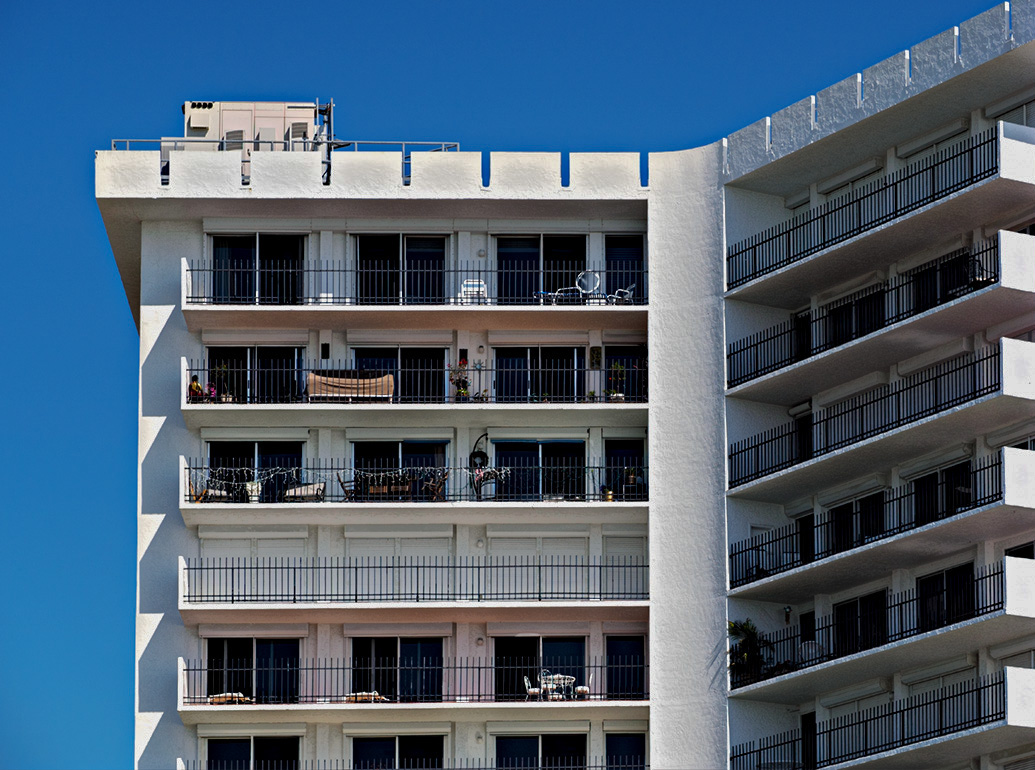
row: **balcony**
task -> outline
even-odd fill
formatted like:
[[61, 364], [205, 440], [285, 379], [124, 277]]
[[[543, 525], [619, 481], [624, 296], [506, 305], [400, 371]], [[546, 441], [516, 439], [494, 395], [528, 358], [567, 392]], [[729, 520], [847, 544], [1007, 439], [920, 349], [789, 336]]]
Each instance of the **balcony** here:
[[966, 354], [805, 415], [788, 424], [732, 444], [729, 455], [729, 487], [734, 494], [771, 502], [787, 502], [802, 496], [806, 490], [829, 486], [838, 480], [874, 472], [944, 446], [965, 440], [1030, 417], [1035, 384], [1029, 372], [1035, 370], [1035, 344], [1004, 338], [997, 344], [971, 354]]
[[[483, 758], [450, 758], [408, 759], [397, 762], [377, 762], [375, 770], [513, 770], [518, 767], [522, 770], [651, 770], [645, 756], [622, 756], [600, 757], [565, 757], [542, 756], [535, 759], [522, 757], [511, 759], [497, 763]], [[369, 761], [327, 760], [256, 760], [253, 766], [256, 770], [370, 770], [373, 766]], [[228, 768], [208, 762], [178, 759], [176, 767], [185, 770], [238, 770], [237, 765]], [[181, 717], [187, 716], [181, 711]], [[354, 711], [349, 716], [356, 716]]]
[[795, 315], [793, 319], [730, 344], [727, 357], [729, 395], [766, 402], [792, 405], [830, 387], [891, 365], [937, 346], [973, 334], [1031, 311], [1035, 306], [1035, 237], [1003, 231], [994, 239], [946, 255], [893, 278], [812, 310]]
[[357, 468], [340, 461], [315, 462], [289, 467], [260, 467], [251, 462], [189, 460], [185, 467], [184, 504], [248, 504], [291, 505], [330, 503], [342, 505], [391, 504], [406, 506], [464, 502], [481, 504], [645, 502], [648, 498], [648, 468], [610, 463], [587, 466], [581, 462], [550, 465], [516, 465], [481, 467], [400, 467], [396, 464], [368, 464]]
[[501, 704], [523, 708], [545, 707], [554, 709], [604, 703], [648, 700], [648, 664], [641, 657], [623, 657], [563, 659], [465, 658], [288, 660], [264, 663], [239, 662], [215, 665], [205, 661], [189, 661], [182, 664], [180, 713], [200, 707], [213, 707], [207, 710], [226, 712], [237, 706], [248, 706], [251, 712], [275, 705], [289, 711], [328, 709], [375, 709], [381, 712], [430, 704]]
[[729, 554], [730, 585], [737, 597], [792, 603], [806, 600], [820, 583], [829, 594], [878, 578], [894, 569], [907, 569], [921, 561], [949, 555], [973, 544], [991, 531], [1003, 538], [1029, 530], [1035, 522], [1035, 497], [1027, 479], [1035, 479], [1035, 453], [1020, 449], [1007, 448], [969, 465], [964, 478], [941, 476], [934, 486], [911, 483], [879, 491], [865, 497], [865, 505], [842, 505], [796, 524], [776, 529], [732, 545]]
[[453, 365], [409, 362], [384, 359], [378, 369], [341, 362], [318, 361], [308, 362], [261, 360], [252, 364], [230, 361], [185, 361], [186, 377], [183, 398], [187, 407], [214, 408], [266, 405], [293, 405], [297, 407], [335, 406], [396, 407], [436, 404], [462, 404], [472, 406], [529, 405], [601, 405], [640, 404], [648, 402], [648, 359], [624, 357], [604, 367], [587, 366], [584, 358], [569, 357], [570, 361], [538, 366], [518, 359], [505, 359], [493, 367], [467, 364], [465, 360]]
[[[1029, 589], [1035, 580], [1035, 561], [1010, 557], [981, 569], [962, 564], [949, 575], [916, 582], [917, 588], [893, 594], [882, 591], [837, 606], [833, 614], [818, 618], [806, 628], [792, 626], [778, 632], [763, 634], [763, 656], [739, 661], [731, 670], [732, 696], [777, 703], [796, 704], [863, 679], [891, 675], [925, 660], [930, 661], [965, 655], [981, 647], [998, 644], [1029, 633], [1035, 614], [1035, 602]], [[736, 645], [730, 653], [736, 659]]]
[[228, 323], [246, 327], [311, 325], [315, 317], [354, 328], [384, 328], [385, 311], [391, 313], [393, 325], [418, 328], [433, 323], [435, 328], [486, 328], [491, 329], [587, 326], [599, 326], [605, 313], [608, 328], [645, 329], [643, 312], [648, 304], [648, 274], [641, 261], [634, 265], [614, 264], [602, 269], [587, 269], [586, 262], [551, 262], [545, 267], [516, 265], [496, 266], [484, 259], [445, 267], [441, 261], [410, 261], [401, 269], [398, 260], [384, 262], [365, 260], [360, 265], [342, 260], [271, 260], [242, 262], [184, 259], [183, 308], [191, 331]]
[[1035, 733], [1035, 670], [1008, 668], [1001, 672], [930, 692], [890, 702], [886, 705], [817, 723], [814, 735], [803, 736], [800, 729], [732, 747], [730, 770], [756, 770], [760, 768], [816, 768], [835, 767], [895, 768], [946, 767], [970, 757], [988, 754], [1032, 741]]
[[417, 614], [459, 622], [467, 615], [485, 622], [487, 605], [495, 607], [499, 614], [523, 618], [535, 607], [536, 616], [563, 619], [593, 618], [602, 611], [611, 619], [639, 619], [649, 597], [648, 565], [638, 557], [524, 557], [518, 556], [416, 557], [357, 557], [181, 559], [180, 610], [187, 623], [197, 615], [237, 618], [241, 610], [255, 610], [260, 615], [279, 609], [278, 618], [303, 617], [309, 622], [338, 622], [338, 618], [359, 619], [371, 616], [382, 622], [411, 621]]
[[[729, 247], [727, 259], [727, 282], [731, 298], [792, 308], [807, 302], [810, 295], [847, 277], [891, 263], [892, 255], [921, 251], [936, 235], [964, 232], [1010, 216], [1035, 201], [1035, 176], [1031, 170], [1035, 155], [1035, 132], [1026, 127], [1000, 123], [997, 127], [960, 142], [882, 178], [849, 195], [838, 198]], [[794, 268], [807, 262], [809, 270]]]

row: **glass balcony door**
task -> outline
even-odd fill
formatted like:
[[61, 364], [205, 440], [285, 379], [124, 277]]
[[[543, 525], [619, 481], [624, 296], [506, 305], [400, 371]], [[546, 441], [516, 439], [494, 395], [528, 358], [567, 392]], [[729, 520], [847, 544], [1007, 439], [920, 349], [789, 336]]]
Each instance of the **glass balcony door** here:
[[283, 305], [300, 304], [303, 300], [303, 273], [305, 236], [300, 234], [258, 234], [245, 235], [213, 236], [213, 302], [229, 304], [262, 304]]
[[533, 500], [558, 497], [562, 499], [574, 498], [585, 495], [585, 442], [580, 440], [535, 442], [537, 441], [500, 441], [494, 444], [495, 458], [495, 467], [508, 469], [506, 475], [496, 482], [496, 498], [511, 500]]
[[645, 274], [644, 243], [644, 236], [640, 234], [633, 235], [605, 235], [605, 248], [606, 280], [604, 288], [606, 294], [614, 295], [617, 290], [631, 290], [633, 297], [645, 297], [647, 290]]
[[447, 350], [443, 348], [392, 347], [353, 348], [355, 369], [366, 372], [378, 372], [393, 375], [394, 387], [393, 398], [403, 403], [441, 403], [445, 401], [448, 373], [446, 364]]
[[214, 385], [216, 401], [232, 403], [288, 403], [300, 401], [304, 386], [304, 348], [284, 346], [221, 346], [208, 348], [209, 382]]

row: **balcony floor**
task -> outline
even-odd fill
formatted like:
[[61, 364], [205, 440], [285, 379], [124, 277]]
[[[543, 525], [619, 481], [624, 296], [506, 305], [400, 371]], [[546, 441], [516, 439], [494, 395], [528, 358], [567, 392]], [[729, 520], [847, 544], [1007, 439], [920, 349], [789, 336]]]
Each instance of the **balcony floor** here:
[[998, 539], [1005, 539], [1035, 528], [1035, 509], [997, 503], [982, 507], [842, 553], [730, 590], [729, 598], [746, 599], [794, 604], [813, 599], [818, 585], [822, 585], [825, 593], [833, 593], [883, 577], [896, 569], [905, 569], [967, 549], [986, 538], [989, 532], [995, 532]]
[[900, 322], [867, 336], [727, 390], [727, 396], [788, 406], [800, 403], [816, 393], [875, 371], [884, 371], [896, 363], [962, 337], [966, 337], [1035, 309], [1035, 295], [997, 284]]
[[187, 427], [191, 430], [214, 427], [331, 427], [411, 427], [418, 424], [424, 427], [529, 427], [534, 424], [585, 429], [587, 425], [606, 427], [647, 427], [647, 403], [570, 403], [560, 402], [507, 404], [469, 402], [460, 404], [446, 403], [420, 404], [373, 403], [305, 404], [183, 404], [182, 413]]
[[921, 251], [944, 242], [946, 237], [1010, 219], [1012, 214], [1022, 212], [1035, 202], [1035, 186], [999, 176], [995, 176], [910, 213], [726, 292], [726, 298], [784, 308], [791, 310], [808, 304], [811, 296], [848, 278], [883, 268], [909, 254]]
[[644, 622], [649, 619], [649, 601], [576, 600], [464, 602], [377, 602], [337, 603], [312, 601], [295, 603], [253, 602], [235, 604], [225, 603], [204, 603], [186, 604], [180, 600], [180, 615], [185, 626], [194, 626], [200, 623], [421, 623], [426, 622], [483, 623], [491, 621], [510, 622], [527, 621], [533, 617], [537, 622], [560, 621], [627, 621]]
[[562, 522], [572, 524], [646, 524], [648, 505], [647, 501], [627, 502], [519, 502], [463, 501], [459, 502], [420, 503], [390, 502], [356, 503], [332, 502], [289, 504], [261, 504], [181, 503], [180, 510], [186, 526], [235, 524], [257, 526], [293, 524], [342, 526], [352, 524], [466, 524], [513, 523], [535, 525]]
[[222, 724], [299, 722], [316, 723], [368, 722], [375, 723], [409, 722], [446, 719], [452, 722], [519, 721], [551, 721], [559, 719], [623, 720], [627, 719], [646, 720], [649, 716], [649, 700], [611, 701], [568, 701], [551, 702], [456, 703], [370, 704], [355, 704], [335, 703], [321, 704], [212, 706], [206, 705], [180, 705], [178, 710], [184, 725], [218, 723]]
[[871, 473], [883, 471], [890, 467], [941, 448], [958, 445], [995, 430], [1031, 418], [1035, 405], [1030, 399], [1000, 393], [992, 394], [832, 452], [730, 489], [728, 493], [730, 497], [785, 504], [826, 487]]
[[792, 705], [796, 705], [820, 695], [873, 677], [890, 676], [899, 671], [911, 668], [924, 661], [932, 662], [971, 652], [979, 648], [999, 644], [1033, 632], [1033, 618], [1007, 614], [1001, 611], [817, 665], [761, 682], [731, 690], [730, 697]]
[[285, 328], [412, 329], [425, 328], [481, 331], [500, 330], [561, 330], [597, 328], [647, 332], [647, 305], [623, 305], [579, 306], [545, 305], [486, 306], [464, 307], [445, 305], [410, 306], [390, 305], [308, 305], [262, 306], [184, 304], [183, 311], [188, 330], [193, 333], [212, 328], [252, 329]]

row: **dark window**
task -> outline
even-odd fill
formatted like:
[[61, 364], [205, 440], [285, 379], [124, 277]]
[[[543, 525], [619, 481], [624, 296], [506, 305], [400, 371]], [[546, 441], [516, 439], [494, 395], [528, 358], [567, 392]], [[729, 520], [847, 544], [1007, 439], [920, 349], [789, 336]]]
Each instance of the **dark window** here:
[[398, 739], [399, 769], [404, 770], [429, 770], [443, 767], [444, 749], [444, 740], [442, 736], [426, 735], [400, 735]]
[[644, 237], [639, 234], [634, 235], [605, 235], [605, 253], [606, 279], [603, 289], [608, 294], [613, 294], [619, 290], [630, 290], [633, 297], [645, 297], [647, 291], [644, 255]]
[[535, 637], [495, 637], [493, 641], [494, 649], [495, 681], [495, 696], [498, 701], [529, 699], [524, 679], [528, 678], [530, 687], [539, 688], [539, 676], [541, 672], [539, 657], [539, 639]]
[[208, 655], [208, 669], [207, 694], [211, 696], [226, 693], [240, 693], [247, 697], [253, 697], [253, 681], [254, 671], [253, 642], [252, 638], [210, 638], [207, 643]]
[[246, 236], [213, 236], [213, 301], [217, 303], [250, 304], [255, 301], [256, 239], [254, 235]]
[[297, 770], [300, 764], [299, 759], [300, 754], [299, 745], [301, 740], [297, 737], [254, 737], [253, 741], [254, 759], [254, 770]]
[[917, 580], [918, 623], [920, 631], [929, 631], [968, 619], [974, 616], [975, 606], [975, 587], [973, 563], [967, 563], [947, 570], [922, 577]]
[[251, 756], [251, 738], [230, 738], [226, 739], [207, 739], [207, 770], [250, 770]]
[[532, 237], [501, 237], [497, 239], [497, 260], [498, 266], [497, 279], [498, 283], [497, 292], [499, 304], [529, 304], [533, 302], [537, 292], [541, 290], [539, 276], [540, 267], [539, 236]]
[[396, 740], [393, 736], [389, 738], [373, 737], [356, 737], [352, 739], [353, 763], [354, 770], [393, 770], [396, 766]]
[[887, 642], [887, 592], [883, 590], [834, 605], [835, 637], [835, 653], [840, 657], [881, 645]]
[[[547, 292], [555, 292], [561, 289], [568, 289], [576, 287], [578, 274], [586, 269], [586, 235], [549, 235], [543, 237], [543, 274], [542, 291]], [[579, 296], [576, 292], [571, 296]]]
[[642, 733], [609, 733], [605, 734], [605, 742], [606, 764], [607, 770], [643, 770], [646, 766], [646, 735]]
[[258, 266], [258, 303], [263, 304], [286, 305], [301, 303], [303, 298], [304, 235], [259, 234]]
[[645, 697], [645, 639], [641, 636], [608, 636], [605, 640], [606, 655], [607, 687], [606, 691], [608, 699], [640, 699]]
[[400, 300], [400, 237], [396, 235], [362, 235], [357, 237], [356, 297], [359, 304], [397, 304]]
[[817, 721], [815, 712], [807, 712], [800, 715], [801, 743], [801, 770], [814, 770], [817, 766]]
[[645, 461], [644, 441], [640, 439], [604, 439], [605, 463], [604, 484], [623, 500], [644, 500], [647, 495], [647, 479], [644, 471]]
[[444, 286], [446, 241], [445, 237], [405, 237], [406, 278], [406, 302], [410, 304], [441, 304], [445, 298]]
[[299, 401], [303, 390], [304, 366], [304, 348], [280, 346], [239, 347], [209, 347], [208, 352], [208, 379], [214, 386], [217, 399], [237, 403], [286, 403]]
[[578, 770], [586, 766], [586, 734], [543, 734], [541, 738], [542, 766], [543, 770]]
[[1017, 546], [1005, 550], [1005, 556], [1009, 557], [1035, 560], [1035, 543], [1027, 543], [1022, 545]]
[[796, 531], [801, 563], [805, 564], [812, 562], [815, 558], [815, 516], [811, 514], [799, 518], [795, 520]]
[[533, 500], [546, 496], [574, 499], [585, 495], [585, 446], [583, 441], [557, 441], [553, 442], [512, 441], [495, 443], [495, 467], [508, 469], [507, 475], [496, 482], [496, 499], [523, 500]]
[[539, 768], [539, 736], [496, 736], [496, 766], [501, 769], [520, 768]]
[[442, 700], [443, 668], [443, 646], [441, 638], [400, 638], [399, 643], [399, 702], [433, 702]]
[[382, 638], [357, 637], [352, 639], [352, 692], [376, 692], [385, 697], [395, 700], [398, 695], [398, 639], [394, 637]]
[[297, 703], [299, 691], [299, 643], [297, 639], [255, 639], [256, 666], [255, 670], [256, 692], [255, 699], [257, 703]]

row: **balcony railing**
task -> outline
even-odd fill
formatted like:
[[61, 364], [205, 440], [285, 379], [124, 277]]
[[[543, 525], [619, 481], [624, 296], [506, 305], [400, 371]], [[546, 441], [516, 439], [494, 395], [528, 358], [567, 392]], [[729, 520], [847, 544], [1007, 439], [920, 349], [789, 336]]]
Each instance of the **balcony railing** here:
[[289, 558], [285, 557], [190, 559], [185, 561], [184, 601], [188, 603], [423, 602], [569, 601], [596, 600], [640, 601], [648, 599], [648, 565], [637, 557], [548, 557], [492, 556], [484, 557], [425, 557]]
[[799, 627], [792, 627], [776, 633], [762, 635], [763, 657], [741, 654], [735, 644], [731, 649], [731, 687], [737, 688], [841, 658], [999, 611], [1004, 608], [1004, 564], [999, 563], [975, 570], [972, 577], [943, 587], [941, 592], [927, 593], [913, 589], [896, 594], [886, 593], [878, 604], [868, 595], [865, 607], [861, 601], [850, 607], [816, 619], [814, 627], [804, 631]]
[[539, 465], [512, 464], [482, 468], [426, 466], [401, 467], [397, 464], [367, 464], [357, 467], [333, 461], [313, 461], [302, 465], [257, 467], [253, 461], [223, 461], [189, 460], [186, 466], [185, 503], [253, 503], [286, 504], [329, 502], [340, 503], [430, 503], [467, 501], [489, 503], [538, 502], [585, 502], [644, 501], [648, 499], [648, 468], [615, 464], [586, 465], [574, 462]]
[[929, 204], [996, 174], [999, 167], [997, 127], [957, 143], [870, 183], [848, 195], [834, 199], [805, 213], [730, 246], [727, 259], [727, 284], [731, 289], [784, 267]]
[[446, 268], [440, 261], [411, 261], [402, 269], [397, 261], [364, 260], [358, 268], [340, 260], [264, 261], [257, 265], [253, 260], [217, 262], [201, 258], [187, 263], [187, 305], [355, 306], [364, 305], [399, 306], [453, 306], [462, 307], [523, 305], [610, 306], [647, 305], [647, 270], [639, 265], [587, 270], [584, 262], [552, 263], [550, 267], [491, 267], [483, 260]]
[[339, 704], [354, 703], [387, 704], [431, 703], [544, 702], [554, 704], [574, 704], [578, 702], [648, 700], [647, 664], [643, 656], [613, 656], [605, 658], [435, 658], [288, 660], [254, 663], [250, 661], [194, 661], [184, 664], [184, 705], [300, 704]]
[[958, 357], [890, 384], [884, 385], [826, 408], [820, 409], [785, 425], [733, 444], [729, 454], [729, 484], [731, 488], [751, 481], [976, 399], [998, 391], [1001, 385], [1000, 346], [991, 346], [983, 351]]
[[328, 760], [267, 760], [257, 759], [250, 762], [242, 760], [217, 761], [210, 759], [205, 762], [180, 760], [180, 765], [187, 770], [651, 770], [645, 756], [572, 757], [566, 756], [543, 756], [538, 758], [518, 757], [497, 763], [483, 758], [443, 758], [439, 757], [402, 759], [397, 762], [378, 759], [368, 761]]
[[346, 403], [387, 404], [478, 403], [486, 404], [569, 403], [646, 403], [648, 398], [647, 358], [623, 358], [622, 363], [613, 363], [605, 368], [593, 368], [577, 361], [537, 366], [498, 364], [494, 367], [462, 367], [423, 363], [384, 364], [379, 368], [357, 368], [347, 363], [264, 360], [254, 364], [216, 361], [188, 361], [186, 374], [187, 380], [186, 399], [188, 404], [335, 404]]
[[799, 315], [792, 319], [728, 345], [728, 386], [733, 387], [876, 332], [886, 327], [977, 291], [998, 282], [1000, 273], [999, 242], [995, 238], [946, 255], [884, 282]]
[[818, 723], [815, 735], [804, 738], [799, 729], [732, 747], [730, 770], [757, 770], [764, 767], [799, 768], [806, 770], [825, 767], [943, 737], [1003, 720], [1006, 716], [1006, 691], [1004, 672], [994, 674]]
[[935, 487], [919, 487], [911, 483], [873, 493], [881, 496], [879, 505], [856, 507], [846, 516], [830, 509], [816, 517], [813, 526], [788, 525], [734, 544], [730, 548], [730, 581], [734, 588], [891, 537], [1003, 499], [1003, 456], [1001, 451], [976, 463], [966, 479], [941, 478]]

